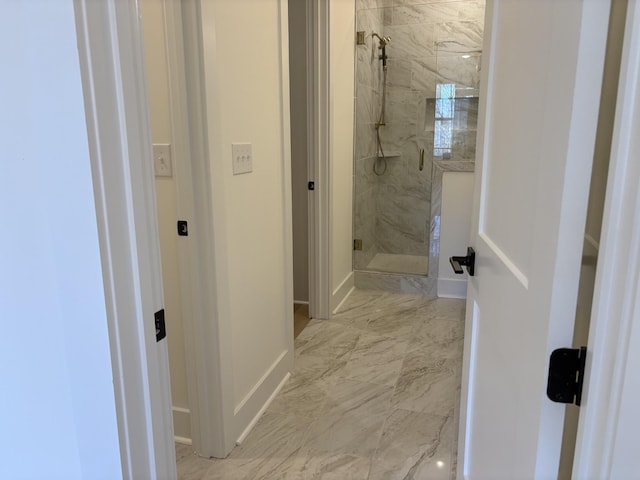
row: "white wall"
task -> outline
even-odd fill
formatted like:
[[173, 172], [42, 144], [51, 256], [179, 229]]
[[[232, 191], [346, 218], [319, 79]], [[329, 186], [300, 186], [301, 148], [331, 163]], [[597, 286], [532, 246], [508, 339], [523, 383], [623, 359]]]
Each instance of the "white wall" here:
[[332, 309], [338, 305], [353, 286], [352, 260], [353, 248], [353, 208], [352, 203], [353, 193], [354, 85], [355, 55], [355, 0], [331, 0], [330, 9], [330, 82], [331, 110], [330, 114], [331, 130], [331, 173], [332, 245]]
[[293, 252], [294, 289], [294, 301], [309, 302], [308, 239], [308, 196], [307, 183], [309, 179], [308, 175], [307, 110], [307, 46], [306, 42], [307, 28], [307, 2], [299, 0], [289, 0], [289, 34], [291, 40], [289, 46], [290, 71], [291, 153], [292, 185]]
[[[212, 213], [214, 221], [214, 250], [217, 285], [218, 312], [223, 331], [231, 331], [230, 338], [220, 340], [230, 343], [232, 352], [234, 422], [235, 434], [240, 434], [257, 413], [292, 366], [292, 310], [291, 193], [288, 113], [289, 109], [286, 1], [272, 0], [221, 0], [214, 2], [203, 2], [201, 8], [207, 121], [211, 168]], [[253, 143], [253, 173], [235, 176], [232, 172], [231, 145], [234, 141]], [[284, 22], [281, 26], [280, 7], [284, 9]]]
[[0, 56], [4, 70], [0, 81], [0, 155], [3, 170], [0, 176], [0, 214], [4, 227], [0, 240], [0, 304], [2, 332], [0, 336], [0, 375], [3, 394], [0, 401], [0, 461], [3, 478], [46, 478], [51, 479], [122, 478], [111, 364], [96, 219], [78, 55], [73, 0], [4, 2], [0, 8]]
[[473, 201], [474, 181], [475, 174], [471, 172], [444, 172], [442, 182], [442, 199], [440, 229], [440, 250], [438, 278], [438, 297], [449, 297], [462, 298], [466, 297], [467, 275], [466, 271], [461, 275], [455, 275], [449, 261], [450, 256], [464, 256], [469, 245]]
[[[178, 250], [176, 229], [177, 213], [176, 182], [173, 177], [157, 177], [155, 182], [156, 190], [157, 212], [162, 260], [162, 271], [168, 347], [169, 352], [172, 402], [174, 409], [174, 430], [177, 437], [190, 438], [189, 405], [187, 393], [184, 333], [182, 317], [179, 276]], [[150, 112], [152, 129], [152, 140], [154, 144], [172, 144], [171, 118], [166, 43], [166, 35], [162, 0], [143, 0], [141, 4], [142, 10]], [[173, 151], [174, 172], [176, 163], [184, 160], [176, 157]]]

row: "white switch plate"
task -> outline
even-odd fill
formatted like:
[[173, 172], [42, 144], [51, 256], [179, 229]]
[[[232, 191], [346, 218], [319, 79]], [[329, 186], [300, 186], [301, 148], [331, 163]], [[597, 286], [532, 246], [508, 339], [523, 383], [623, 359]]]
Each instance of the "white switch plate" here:
[[252, 172], [253, 158], [252, 151], [252, 143], [232, 143], [233, 171], [233, 175], [248, 173]]
[[167, 144], [153, 144], [153, 150], [154, 164], [155, 176], [172, 177], [172, 171], [171, 145]]

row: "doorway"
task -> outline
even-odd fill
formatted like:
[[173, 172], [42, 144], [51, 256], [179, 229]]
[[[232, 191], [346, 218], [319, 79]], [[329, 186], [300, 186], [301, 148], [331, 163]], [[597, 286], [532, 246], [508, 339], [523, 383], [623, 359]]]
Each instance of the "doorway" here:
[[310, 320], [310, 285], [311, 281], [309, 267], [309, 198], [310, 192], [308, 188], [309, 174], [308, 101], [307, 53], [308, 25], [308, 1], [288, 0], [290, 95], [291, 141], [291, 164], [293, 243], [294, 338], [298, 336]]

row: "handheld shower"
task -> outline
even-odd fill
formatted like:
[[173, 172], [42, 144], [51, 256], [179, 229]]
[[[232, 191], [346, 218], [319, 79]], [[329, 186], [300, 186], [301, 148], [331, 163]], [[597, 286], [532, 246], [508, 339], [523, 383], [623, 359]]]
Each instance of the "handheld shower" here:
[[379, 41], [378, 49], [382, 50], [381, 54], [378, 58], [382, 61], [383, 68], [386, 72], [387, 67], [386, 63], [387, 59], [386, 50], [386, 46], [392, 41], [390, 36], [381, 36], [374, 32], [373, 32], [371, 37], [377, 37]]
[[[378, 38], [379, 43], [378, 48], [381, 52], [378, 58], [382, 61], [383, 71], [382, 94], [381, 110], [379, 118], [375, 125], [378, 151], [378, 157], [374, 163], [373, 169], [375, 174], [379, 176], [385, 174], [387, 167], [387, 162], [382, 145], [382, 142], [380, 136], [380, 127], [386, 125], [385, 115], [386, 107], [387, 63], [386, 46], [392, 41], [390, 36], [381, 36], [374, 32], [373, 31], [372, 36]], [[382, 171], [378, 171], [378, 163], [380, 159], [383, 167]]]

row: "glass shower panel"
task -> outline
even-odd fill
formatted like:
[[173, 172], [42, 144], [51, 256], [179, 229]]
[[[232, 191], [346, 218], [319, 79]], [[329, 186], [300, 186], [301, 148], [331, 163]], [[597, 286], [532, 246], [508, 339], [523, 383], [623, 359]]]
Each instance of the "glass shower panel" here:
[[[430, 262], [438, 263], [430, 255], [439, 252], [433, 245], [439, 224], [439, 188], [433, 182], [450, 166], [460, 168], [459, 162], [473, 162], [475, 158], [475, 134], [484, 9], [483, 1], [463, 1], [387, 6], [390, 2], [357, 0], [356, 30], [364, 33], [365, 43], [356, 47], [356, 109], [354, 175], [354, 265], [355, 270], [428, 276]], [[383, 68], [382, 56], [386, 57], [387, 71]]]

